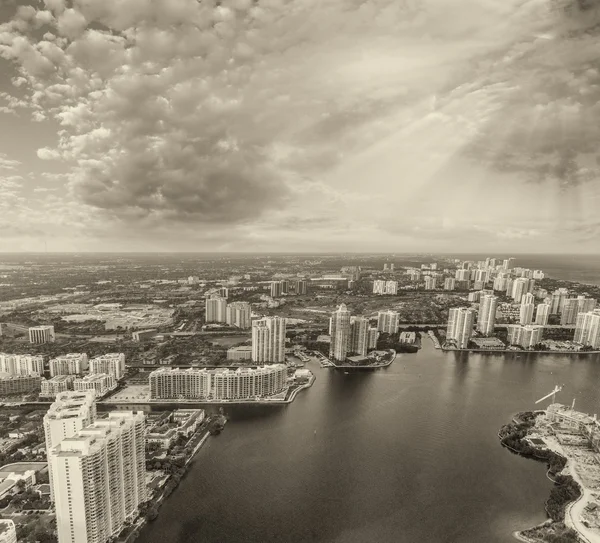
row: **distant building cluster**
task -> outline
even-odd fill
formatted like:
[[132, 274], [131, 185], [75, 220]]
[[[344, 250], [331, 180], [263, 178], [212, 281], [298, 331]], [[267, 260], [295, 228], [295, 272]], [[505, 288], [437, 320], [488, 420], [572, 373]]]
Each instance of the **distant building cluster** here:
[[[469, 302], [479, 306], [450, 309], [446, 339], [448, 345], [465, 349], [471, 339], [477, 339], [486, 349], [498, 344], [492, 342], [482, 343], [482, 338], [494, 336], [497, 316], [508, 320], [507, 339], [509, 345], [529, 349], [542, 343], [544, 330], [552, 322], [565, 327], [575, 327], [573, 342], [581, 348], [600, 348], [600, 338], [594, 323], [598, 320], [597, 301], [584, 295], [574, 295], [566, 288], [559, 288], [551, 293], [536, 286], [536, 280], [544, 279], [544, 271], [515, 267], [515, 258], [501, 260], [489, 258], [484, 261], [460, 263], [454, 277], [455, 285], [465, 282], [475, 288], [467, 296]], [[475, 314], [476, 323], [474, 332], [468, 325]], [[446, 278], [445, 289], [452, 290], [452, 283]], [[513, 302], [500, 302], [500, 297], [509, 297]]]
[[249, 329], [251, 326], [251, 305], [247, 302], [235, 302], [228, 304], [226, 298], [215, 294], [208, 296], [205, 300], [205, 321], [208, 323], [222, 323], [242, 329]]
[[286, 296], [291, 294], [300, 295], [306, 295], [308, 291], [308, 281], [301, 279], [296, 280], [276, 280], [270, 282], [270, 296], [273, 298], [278, 298], [282, 296]]

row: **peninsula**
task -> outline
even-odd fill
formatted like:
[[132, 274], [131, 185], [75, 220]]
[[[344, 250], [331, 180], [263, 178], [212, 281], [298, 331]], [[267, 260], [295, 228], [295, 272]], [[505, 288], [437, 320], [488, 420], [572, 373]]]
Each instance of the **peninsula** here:
[[547, 475], [555, 484], [544, 506], [549, 519], [540, 525], [514, 534], [516, 538], [527, 543], [575, 542], [596, 543], [600, 541], [600, 505], [598, 501], [600, 484], [600, 464], [597, 459], [600, 448], [600, 426], [596, 418], [554, 402], [544, 411], [526, 412], [517, 414], [511, 423], [502, 427], [498, 434], [503, 446], [517, 454], [547, 463], [548, 467]]

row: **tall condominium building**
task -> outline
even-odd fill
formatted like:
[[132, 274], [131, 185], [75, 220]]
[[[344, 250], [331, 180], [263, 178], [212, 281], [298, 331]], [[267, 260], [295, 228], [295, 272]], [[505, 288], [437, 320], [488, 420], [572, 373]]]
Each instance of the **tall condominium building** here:
[[220, 287], [216, 290], [216, 294], [221, 297], [227, 299], [228, 297], [228, 288], [226, 287]]
[[522, 297], [521, 304], [534, 304], [535, 302], [535, 296], [531, 293], [528, 292]]
[[564, 301], [561, 313], [561, 325], [572, 325], [576, 323], [579, 305], [579, 299], [574, 297], [572, 298], [565, 298]]
[[503, 262], [503, 269], [508, 270], [510, 270], [514, 268], [515, 262], [515, 258], [508, 258], [510, 259], [505, 259]]
[[288, 294], [289, 292], [289, 281], [287, 280], [282, 280], [280, 281], [281, 287], [281, 293], [284, 294]]
[[140, 504], [147, 500], [145, 477], [145, 415], [141, 412], [111, 412], [107, 419], [97, 420], [70, 437], [63, 439], [53, 450], [49, 460], [52, 465], [54, 494], [59, 543], [105, 543], [120, 533], [127, 522], [133, 520], [137, 516]]
[[51, 499], [53, 499], [53, 482], [52, 465], [50, 458], [53, 448], [66, 438], [74, 436], [80, 430], [93, 422], [96, 418], [96, 412], [95, 395], [93, 391], [83, 392], [61, 392], [57, 394], [54, 402], [50, 407], [43, 419], [46, 449], [48, 459]]
[[512, 293], [514, 284], [514, 281], [512, 277], [508, 277], [506, 281], [506, 291], [505, 293], [507, 297], [512, 297]]
[[493, 334], [498, 303], [498, 298], [493, 295], [485, 295], [480, 298], [480, 304], [477, 321], [477, 325], [476, 329], [482, 334], [488, 336]]
[[550, 307], [547, 303], [542, 303], [537, 306], [535, 322], [536, 325], [540, 325], [544, 326], [548, 324], [549, 317], [550, 311]]
[[425, 290], [435, 290], [436, 288], [436, 278], [431, 276], [426, 276], [425, 279]]
[[226, 312], [226, 321], [228, 325], [243, 329], [249, 329], [251, 326], [251, 305], [247, 302], [234, 302], [227, 305]]
[[420, 280], [421, 276], [421, 274], [420, 270], [414, 269], [412, 270], [407, 271], [407, 272], [411, 281], [415, 282]]
[[305, 280], [297, 280], [295, 284], [295, 291], [297, 295], [306, 295], [308, 291], [308, 282]]
[[41, 377], [37, 375], [14, 375], [0, 374], [0, 396], [22, 394], [28, 393], [40, 390]]
[[350, 340], [348, 352], [351, 354], [366, 356], [368, 351], [369, 341], [369, 319], [365, 317], [351, 317], [350, 332]]
[[567, 298], [569, 293], [568, 289], [564, 288], [559, 288], [553, 292], [551, 296], [550, 307], [550, 314], [555, 315], [560, 314], [562, 311], [565, 299]]
[[271, 297], [275, 298], [276, 297], [280, 297], [282, 294], [282, 283], [279, 281], [271, 281], [270, 288], [270, 293]]
[[0, 543], [17, 543], [16, 528], [13, 520], [7, 519], [0, 519]]
[[125, 373], [125, 353], [108, 353], [94, 358], [89, 361], [89, 370], [90, 374], [108, 374], [113, 376], [117, 380], [121, 379]]
[[50, 376], [52, 377], [59, 375], [80, 375], [88, 369], [88, 357], [86, 353], [71, 353], [49, 360]]
[[385, 311], [378, 311], [378, 321], [377, 328], [379, 332], [390, 334], [394, 334], [398, 332], [399, 318], [399, 314], [391, 310]]
[[283, 364], [275, 364], [254, 368], [245, 367], [234, 370], [222, 368], [216, 369], [175, 369], [161, 368], [150, 373], [150, 399], [250, 399], [278, 394], [287, 388], [287, 366]]
[[505, 275], [501, 274], [499, 274], [494, 280], [493, 285], [493, 289], [496, 291], [501, 291], [505, 292], [507, 288], [507, 285], [508, 279]]
[[227, 302], [226, 298], [219, 296], [214, 296], [206, 299], [205, 321], [208, 323], [226, 323], [226, 312]]
[[577, 317], [576, 328], [574, 337], [574, 341], [583, 345], [591, 347], [595, 349], [600, 348], [600, 309], [596, 309], [586, 313], [580, 313]]
[[597, 300], [593, 298], [588, 298], [582, 295], [577, 297], [578, 301], [578, 312], [586, 313], [592, 311], [596, 308], [597, 304]]
[[377, 328], [375, 327], [370, 327], [368, 333], [368, 349], [376, 349], [377, 347], [377, 343], [379, 336], [379, 332]]
[[42, 356], [30, 355], [21, 355], [0, 353], [0, 373], [6, 373], [12, 375], [42, 375], [44, 372], [44, 360]]
[[466, 269], [457, 269], [455, 273], [455, 279], [459, 281], [468, 281], [470, 278], [470, 270]]
[[396, 281], [375, 280], [373, 284], [373, 294], [386, 295], [397, 295], [398, 282]]
[[508, 340], [510, 345], [517, 345], [527, 349], [539, 344], [542, 340], [543, 336], [543, 326], [528, 325], [524, 326], [516, 325], [508, 325]]
[[481, 298], [482, 292], [483, 291], [473, 291], [475, 292], [470, 292], [468, 295], [468, 301], [474, 303], [479, 303]]
[[474, 280], [477, 282], [487, 283], [489, 279], [489, 270], [485, 269], [478, 269], [476, 270], [475, 271], [475, 275]]
[[341, 304], [337, 310], [332, 315], [330, 323], [330, 333], [331, 337], [330, 350], [330, 357], [337, 361], [341, 361], [342, 362], [346, 360], [350, 334], [350, 313], [345, 304]]
[[373, 294], [376, 294], [383, 295], [387, 293], [386, 285], [386, 281], [384, 280], [375, 280], [373, 283]]
[[457, 348], [462, 349], [467, 348], [470, 339], [473, 333], [473, 327], [475, 323], [475, 311], [469, 308], [450, 308], [446, 339], [448, 341], [454, 341]]
[[77, 376], [74, 375], [60, 375], [47, 379], [41, 379], [41, 386], [40, 397], [49, 398], [55, 398], [59, 393], [73, 390], [73, 382]]
[[532, 275], [533, 279], [541, 280], [544, 279], [545, 275], [543, 271], [541, 270], [533, 270], [533, 274]]
[[521, 303], [519, 311], [519, 324], [524, 325], [528, 325], [532, 323], [535, 309], [534, 303]]
[[397, 295], [398, 285], [397, 281], [386, 281], [386, 287], [385, 285], [386, 293], [386, 294], [391, 295]]
[[345, 266], [341, 268], [341, 272], [347, 276], [349, 280], [353, 280], [357, 281], [360, 280], [361, 276], [361, 267], [359, 266]]
[[446, 278], [444, 282], [444, 290], [448, 291], [452, 291], [455, 290], [456, 280], [455, 278]]
[[255, 362], [266, 363], [280, 363], [285, 362], [285, 347], [286, 325], [285, 318], [277, 317], [267, 317], [253, 322], [252, 327], [252, 360]]
[[529, 284], [529, 279], [525, 278], [518, 278], [513, 281], [512, 288], [512, 296], [513, 300], [517, 303], [521, 303], [523, 296], [528, 292]]
[[29, 342], [33, 344], [39, 344], [50, 343], [55, 341], [55, 335], [54, 326], [48, 325], [42, 326], [30, 327], [28, 331], [29, 335]]

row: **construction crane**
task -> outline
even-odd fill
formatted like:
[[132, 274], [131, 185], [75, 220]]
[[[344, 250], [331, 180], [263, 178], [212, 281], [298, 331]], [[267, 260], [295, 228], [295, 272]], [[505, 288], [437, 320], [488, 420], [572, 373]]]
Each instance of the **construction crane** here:
[[536, 401], [535, 404], [537, 404], [548, 398], [552, 395], [552, 403], [555, 403], [555, 399], [556, 393], [560, 392], [562, 389], [562, 385], [560, 386], [555, 386], [555, 388], [548, 394]]

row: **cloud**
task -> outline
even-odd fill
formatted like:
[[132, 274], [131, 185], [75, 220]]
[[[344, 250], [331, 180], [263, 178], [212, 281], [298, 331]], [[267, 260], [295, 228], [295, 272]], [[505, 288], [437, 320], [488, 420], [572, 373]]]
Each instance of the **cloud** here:
[[[462, 38], [464, 32], [478, 32], [474, 24], [478, 15], [490, 18], [496, 13], [489, 2], [483, 10], [476, 1], [467, 2], [474, 13], [449, 29], [444, 20], [447, 9], [438, 1], [400, 6], [388, 0], [372, 0], [361, 4], [331, 1], [314, 11], [315, 2], [293, 3], [282, 0], [258, 4], [241, 0], [216, 3], [179, 0], [158, 3], [140, 0], [94, 2], [78, 0], [68, 9], [63, 2], [47, 0], [44, 18], [51, 30], [43, 37], [11, 28], [12, 38], [0, 52], [18, 63], [33, 92], [30, 98], [38, 121], [50, 113], [64, 126], [57, 150], [39, 149], [38, 157], [45, 160], [63, 157], [74, 164], [71, 186], [83, 203], [124, 218], [221, 223], [246, 221], [290, 203], [295, 185], [335, 167], [344, 156], [376, 141], [391, 128], [383, 121], [397, 110], [399, 103], [418, 100], [422, 85], [439, 85], [433, 68], [421, 79], [409, 69], [421, 59], [419, 50], [408, 51], [403, 62], [388, 52], [409, 39], [397, 37], [399, 29], [417, 40], [423, 26], [430, 30], [424, 44]], [[375, 17], [375, 28], [357, 41], [356, 36], [370, 18]], [[429, 52], [425, 62], [437, 63], [436, 54]], [[42, 17], [28, 11], [27, 21]], [[284, 146], [289, 150], [285, 157], [277, 153]], [[365, 51], [376, 55], [374, 64]]]
[[502, 101], [466, 150], [467, 155], [500, 171], [523, 174], [525, 179], [544, 185], [554, 181], [564, 189], [585, 184], [597, 179], [600, 174], [600, 153], [596, 145], [600, 139], [600, 74], [597, 63], [597, 43], [600, 38], [600, 3], [596, 0], [583, 0], [577, 1], [553, 0], [548, 11], [542, 11], [536, 25], [539, 32], [530, 38], [514, 44], [502, 58], [491, 62], [486, 90], [498, 84], [503, 88]]
[[11, 170], [13, 170], [17, 168], [21, 163], [18, 161], [13, 159], [9, 159], [5, 154], [1, 153], [0, 154], [0, 169]]
[[60, 123], [55, 148], [40, 142], [36, 157], [69, 167], [67, 201], [81, 204], [92, 217], [84, 223], [144, 232], [218, 229], [237, 239], [293, 239], [293, 229], [315, 236], [354, 237], [369, 245], [356, 224], [373, 236], [483, 243], [485, 237], [523, 243], [549, 231], [535, 192], [523, 187], [523, 181], [533, 181], [554, 196], [555, 184], [574, 197], [562, 208], [564, 224], [586, 206], [577, 202], [575, 187], [587, 192], [600, 172], [596, 148], [600, 135], [600, 77], [596, 63], [595, 1], [469, 0], [456, 4], [441, 0], [306, 0], [302, 1], [198, 0], [45, 0], [38, 9], [20, 9], [15, 19], [0, 26], [0, 55], [19, 66], [15, 96], [1, 95], [10, 111], [28, 108], [34, 121]]
[[42, 160], [55, 160], [61, 158], [61, 153], [55, 149], [45, 148], [41, 148], [37, 150], [37, 156]]

